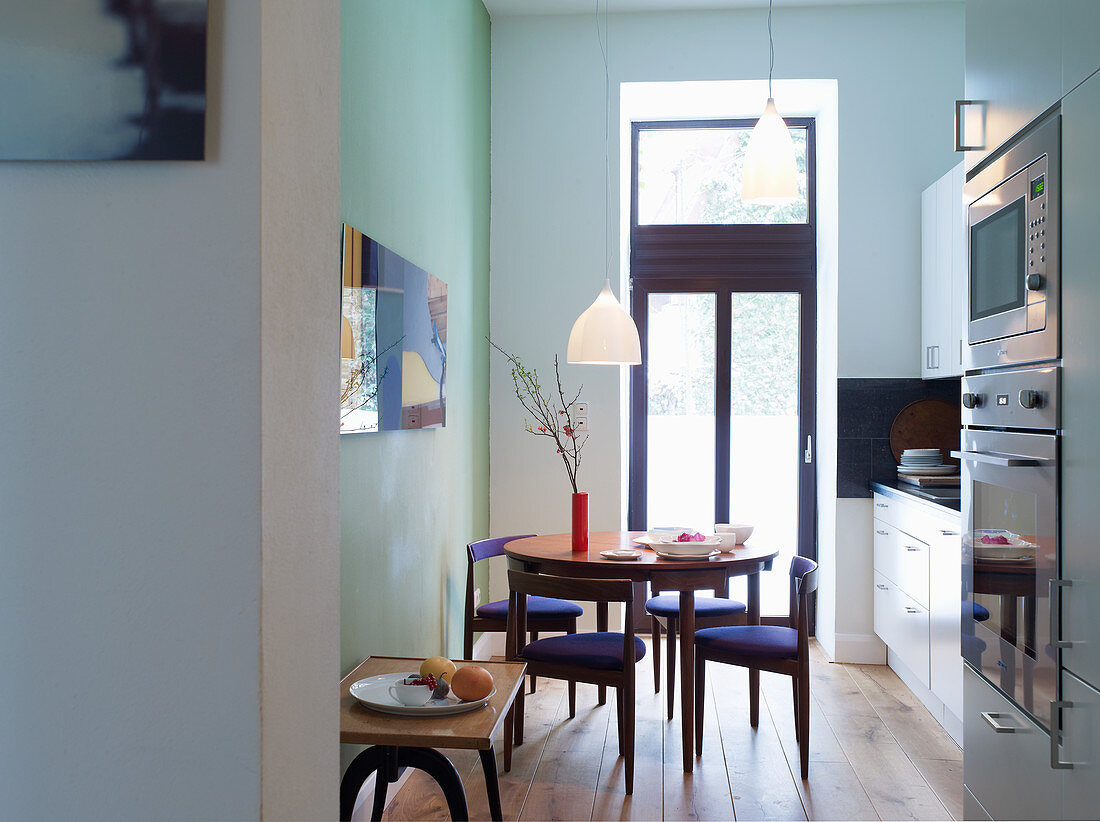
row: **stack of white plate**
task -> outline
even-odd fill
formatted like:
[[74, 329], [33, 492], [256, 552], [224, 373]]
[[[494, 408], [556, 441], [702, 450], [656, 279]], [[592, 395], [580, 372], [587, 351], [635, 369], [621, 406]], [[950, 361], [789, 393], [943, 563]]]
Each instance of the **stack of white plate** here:
[[897, 472], [917, 476], [929, 476], [950, 475], [957, 472], [957, 465], [943, 465], [942, 450], [934, 448], [926, 449], [904, 449]]

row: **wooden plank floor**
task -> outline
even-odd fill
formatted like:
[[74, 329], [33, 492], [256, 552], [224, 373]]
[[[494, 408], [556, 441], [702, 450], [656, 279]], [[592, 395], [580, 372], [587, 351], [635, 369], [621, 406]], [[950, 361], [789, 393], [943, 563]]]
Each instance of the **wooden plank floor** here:
[[[624, 795], [623, 761], [618, 755], [612, 690], [606, 706], [597, 706], [595, 686], [578, 685], [577, 718], [569, 719], [564, 683], [541, 679], [536, 694], [527, 696], [524, 744], [515, 749], [511, 773], [502, 773], [501, 743], [497, 745], [503, 812], [507, 820], [701, 819], [728, 820], [962, 819], [962, 751], [888, 667], [830, 664], [816, 645], [812, 646], [810, 758], [809, 780], [798, 779], [798, 750], [795, 743], [790, 679], [762, 673], [760, 725], [755, 731], [749, 726], [747, 673], [741, 669], [709, 663], [703, 753], [691, 775], [682, 773], [678, 706], [674, 722], [665, 721], [665, 693], [654, 694], [649, 655], [638, 667], [635, 784], [634, 796]], [[390, 802], [384, 820], [441, 820], [449, 818], [441, 792], [426, 775], [415, 771]], [[467, 790], [471, 819], [489, 819], [486, 795], [479, 759], [471, 752], [450, 752]], [[369, 816], [370, 796], [362, 796], [360, 811]]]

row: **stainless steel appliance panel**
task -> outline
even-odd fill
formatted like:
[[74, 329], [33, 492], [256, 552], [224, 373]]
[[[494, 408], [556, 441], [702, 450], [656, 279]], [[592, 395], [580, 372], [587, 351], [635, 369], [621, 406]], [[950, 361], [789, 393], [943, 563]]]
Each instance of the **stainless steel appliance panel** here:
[[1100, 692], [1074, 676], [1065, 674], [1062, 681], [1061, 734], [1060, 746], [1051, 752], [1060, 764], [1071, 766], [1063, 770], [1063, 819], [1096, 819], [1100, 810]]
[[968, 666], [964, 669], [964, 784], [992, 820], [1061, 819], [1062, 772], [1049, 767], [1050, 739], [1048, 734], [1015, 705], [1007, 700]]
[[964, 377], [962, 381], [962, 421], [965, 426], [976, 426], [1056, 430], [1060, 425], [1060, 369], [1055, 367], [1040, 367]]
[[963, 359], [966, 370], [1057, 359], [1060, 355], [1059, 334], [1060, 282], [1060, 116], [1055, 114], [1029, 132], [1024, 138], [966, 184], [965, 197], [968, 203], [970, 278], [969, 345]]
[[999, 431], [963, 430], [963, 450], [957, 453], [963, 465], [963, 543], [962, 554], [963, 602], [962, 651], [964, 658], [1043, 726], [1049, 721], [1047, 704], [1057, 696], [1057, 659], [1051, 645], [1051, 589], [1056, 576], [1058, 452], [1057, 437], [1053, 434], [1029, 434]]

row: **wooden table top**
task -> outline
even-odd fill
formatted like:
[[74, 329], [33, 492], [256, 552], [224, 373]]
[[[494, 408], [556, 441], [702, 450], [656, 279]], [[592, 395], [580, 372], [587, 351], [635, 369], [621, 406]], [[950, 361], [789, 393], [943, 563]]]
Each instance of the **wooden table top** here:
[[[614, 578], [638, 580], [649, 579], [654, 573], [698, 571], [720, 571], [732, 576], [758, 571], [762, 565], [778, 556], [779, 550], [758, 545], [737, 545], [731, 553], [720, 553], [712, 557], [687, 560], [671, 560], [660, 557], [651, 549], [633, 542], [634, 538], [646, 535], [644, 531], [628, 532], [594, 532], [589, 534], [589, 547], [587, 552], [572, 552], [570, 533], [536, 536], [509, 542], [504, 549], [511, 559], [539, 563], [541, 570], [576, 576], [581, 573], [598, 578]], [[617, 548], [633, 548], [643, 551], [638, 559], [627, 561], [605, 559], [599, 552]]]
[[479, 665], [489, 671], [494, 679], [496, 693], [485, 707], [465, 713], [442, 717], [426, 718], [392, 715], [370, 710], [350, 695], [350, 686], [358, 680], [384, 674], [418, 671], [423, 658], [409, 658], [374, 656], [366, 659], [340, 681], [340, 742], [353, 744], [488, 750], [523, 681], [526, 664], [521, 662], [455, 661], [458, 666]]

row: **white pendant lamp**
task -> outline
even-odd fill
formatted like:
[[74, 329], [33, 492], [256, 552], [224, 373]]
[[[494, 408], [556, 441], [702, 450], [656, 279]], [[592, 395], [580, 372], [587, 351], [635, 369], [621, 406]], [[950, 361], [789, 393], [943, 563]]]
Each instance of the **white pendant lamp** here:
[[638, 331], [633, 319], [618, 301], [611, 289], [608, 271], [610, 264], [609, 241], [610, 201], [610, 184], [608, 142], [610, 102], [610, 89], [607, 53], [599, 22], [599, 0], [596, 0], [596, 27], [605, 69], [605, 131], [604, 135], [605, 161], [605, 278], [602, 290], [591, 305], [581, 314], [572, 327], [567, 346], [567, 362], [577, 364], [637, 365], [641, 363], [640, 342]]
[[768, 98], [764, 111], [752, 132], [746, 152], [742, 175], [742, 201], [762, 205], [776, 205], [790, 202], [798, 197], [798, 178], [794, 145], [787, 126], [777, 111], [772, 93], [772, 75], [774, 64], [774, 47], [772, 39], [772, 4], [769, 0], [768, 26], [770, 59], [769, 63]]

